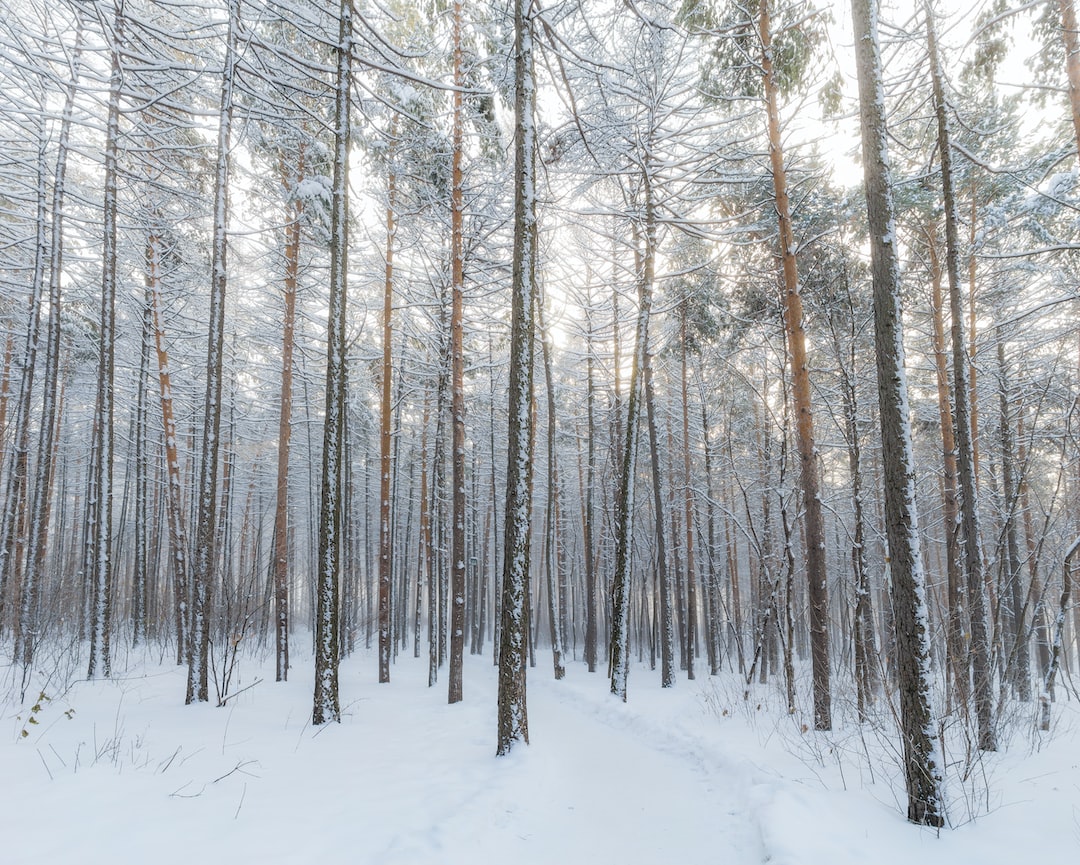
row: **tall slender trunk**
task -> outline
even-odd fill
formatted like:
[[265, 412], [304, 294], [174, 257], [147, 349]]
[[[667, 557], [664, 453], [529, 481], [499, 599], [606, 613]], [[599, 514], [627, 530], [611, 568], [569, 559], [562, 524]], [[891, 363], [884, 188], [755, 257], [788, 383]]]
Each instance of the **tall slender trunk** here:
[[[1028, 606], [1031, 608], [1039, 678], [1044, 678], [1049, 668], [1051, 638], [1047, 619], [1045, 594], [1039, 571], [1040, 553], [1045, 532], [1036, 540], [1026, 468], [1020, 475], [1018, 493], [1020, 498], [1019, 502], [1023, 517], [1029, 576]], [[1023, 412], [1019, 412], [1017, 428], [1018, 447], [1017, 458], [1021, 466], [1027, 466], [1028, 462], [1023, 419]]]
[[[660, 647], [662, 688], [675, 685], [673, 585], [669, 568], [664, 518], [663, 481], [660, 457], [660, 445], [651, 349], [648, 342], [647, 326], [642, 332], [643, 342], [639, 349], [648, 434], [655, 523], [654, 532], [659, 598], [659, 619], [657, 632]], [[644, 197], [643, 203], [645, 218], [638, 290], [640, 307], [651, 310], [654, 289], [657, 239], [657, 217], [652, 185], [652, 166], [647, 153], [642, 176]]]
[[[622, 450], [619, 456], [618, 484], [615, 502], [615, 560], [612, 589], [612, 613], [609, 656], [612, 693], [622, 700], [626, 701], [629, 667], [630, 603], [632, 571], [633, 519], [635, 511], [635, 484], [642, 377], [648, 340], [648, 330], [651, 308], [654, 259], [650, 254], [643, 257], [639, 286], [639, 305], [625, 416], [617, 415], [623, 424]], [[656, 231], [654, 222], [645, 232]], [[651, 244], [647, 237], [646, 248]]]
[[114, 440], [114, 400], [115, 302], [117, 279], [117, 194], [120, 106], [122, 79], [120, 50], [124, 39], [123, 9], [121, 4], [116, 9], [112, 35], [110, 91], [106, 130], [103, 214], [102, 285], [96, 408], [95, 413], [95, 458], [92, 465], [95, 495], [92, 504], [91, 556], [88, 569], [91, 593], [89, 678], [111, 675], [110, 634], [113, 565], [112, 556], [112, 519]]
[[221, 88], [213, 210], [212, 264], [202, 448], [198, 482], [194, 556], [191, 585], [192, 592], [190, 612], [187, 703], [208, 701], [209, 623], [211, 596], [218, 551], [215, 547], [217, 532], [217, 508], [224, 342], [224, 318], [228, 268], [227, 263], [231, 132], [233, 112], [233, 90], [237, 51], [239, 0], [230, 0], [226, 39], [226, 52]]
[[1073, 559], [1080, 549], [1080, 537], [1076, 537], [1064, 555], [1062, 589], [1059, 604], [1055, 616], [1049, 666], [1043, 680], [1039, 698], [1040, 707], [1039, 730], [1048, 731], [1050, 723], [1050, 705], [1054, 698], [1054, 685], [1062, 651], [1065, 620], [1071, 597], [1072, 567]]
[[190, 587], [183, 496], [183, 481], [179, 459], [177, 431], [173, 403], [171, 375], [165, 337], [162, 303], [162, 248], [161, 229], [156, 218], [152, 216], [146, 248], [146, 293], [152, 316], [165, 444], [166, 488], [165, 497], [166, 513], [169, 531], [169, 544], [173, 567], [174, 607], [178, 665], [186, 663], [189, 643], [189, 595]]
[[288, 195], [287, 220], [284, 230], [285, 269], [283, 283], [282, 364], [279, 406], [277, 467], [275, 494], [273, 581], [275, 648], [275, 681], [287, 681], [289, 665], [289, 464], [291, 437], [293, 360], [295, 341], [295, 317], [300, 260], [301, 224], [303, 213], [303, 201], [297, 193], [297, 186], [306, 175], [306, 144], [301, 141], [297, 146], [295, 165], [290, 166], [285, 155], [281, 155], [280, 164], [283, 184]]
[[515, 153], [514, 176], [514, 236], [511, 295], [511, 340], [506, 508], [497, 708], [497, 754], [507, 755], [517, 743], [528, 743], [526, 685], [529, 623], [528, 619], [532, 480], [532, 450], [534, 431], [532, 416], [535, 288], [537, 243], [536, 200], [535, 82], [533, 75], [533, 25], [528, 0], [514, 0], [515, 47]]
[[990, 630], [987, 618], [983, 556], [981, 540], [973, 434], [970, 370], [964, 333], [963, 305], [960, 298], [958, 219], [953, 183], [951, 140], [942, 72], [939, 59], [933, 13], [925, 2], [929, 55], [933, 86], [946, 225], [946, 269], [949, 285], [954, 387], [959, 480], [961, 493], [961, 514], [972, 640], [971, 648], [979, 747], [983, 750], [996, 750], [996, 734], [993, 714], [992, 675], [990, 652]]
[[463, 235], [464, 197], [462, 164], [464, 109], [461, 89], [464, 85], [463, 51], [462, 46], [463, 0], [453, 0], [453, 103], [451, 217], [451, 255], [452, 295], [450, 328], [451, 350], [451, 563], [450, 661], [448, 693], [448, 703], [460, 702], [463, 696], [462, 671], [465, 636], [466, 567], [465, 419], [463, 325], [464, 286], [464, 252]]
[[694, 536], [694, 499], [692, 483], [692, 468], [690, 440], [687, 347], [687, 302], [685, 299], [680, 310], [680, 347], [683, 468], [686, 578], [687, 589], [686, 642], [687, 677], [692, 681], [695, 677], [694, 661], [697, 648], [697, 610], [698, 602], [697, 577], [695, 571]]
[[431, 545], [432, 541], [428, 492], [429, 465], [428, 460], [428, 430], [430, 411], [430, 390], [424, 389], [421, 427], [418, 548], [416, 567], [414, 623], [414, 657], [420, 658], [423, 589], [428, 563], [432, 555]]
[[803, 311], [796, 259], [796, 244], [792, 228], [786, 173], [781, 142], [777, 89], [773, 67], [769, 0], [759, 0], [759, 30], [762, 46], [762, 68], [766, 101], [771, 169], [779, 228], [783, 279], [784, 284], [783, 307], [792, 382], [792, 396], [796, 413], [796, 443], [800, 464], [800, 486], [802, 490], [809, 606], [813, 684], [814, 721], [816, 730], [831, 730], [831, 697], [830, 686], [827, 579], [824, 528], [811, 403], [811, 390], [803, 318]]
[[144, 302], [140, 346], [140, 361], [137, 373], [137, 382], [134, 431], [135, 510], [134, 519], [134, 548], [131, 599], [132, 646], [137, 647], [147, 639], [147, 592], [151, 565], [149, 537], [155, 511], [151, 508], [149, 498], [150, 462], [147, 450], [150, 442], [148, 430], [153, 332], [152, 309]]
[[342, 505], [346, 404], [346, 297], [347, 293], [349, 192], [348, 174], [351, 133], [350, 113], [352, 82], [352, 0], [342, 0], [339, 9], [339, 30], [336, 48], [333, 171], [331, 199], [330, 286], [327, 338], [326, 405], [325, 413], [320, 497], [315, 636], [315, 675], [313, 725], [340, 720], [338, 673], [340, 650], [339, 629], [340, 625], [339, 592], [343, 536]]
[[909, 419], [900, 302], [900, 277], [888, 151], [881, 63], [878, 45], [877, 9], [874, 0], [851, 0], [860, 103], [862, 149], [871, 249], [875, 342], [885, 489], [885, 519], [891, 570], [900, 691], [901, 735], [908, 800], [907, 819], [918, 824], [942, 826], [944, 819], [941, 783], [942, 762], [935, 746], [934, 716], [930, 688], [928, 615], [916, 512], [914, 457]]
[[556, 581], [556, 575], [561, 573], [557, 556], [557, 546], [560, 542], [559, 533], [560, 482], [557, 460], [556, 435], [557, 430], [556, 409], [550, 339], [543, 314], [543, 300], [537, 296], [535, 300], [536, 310], [536, 325], [540, 331], [541, 353], [544, 371], [547, 411], [547, 446], [548, 474], [544, 558], [554, 675], [557, 680], [562, 679], [566, 672], [563, 664], [564, 632], [560, 626], [565, 604]]
[[12, 426], [12, 439], [6, 457], [3, 475], [5, 487], [0, 512], [0, 631], [4, 627], [8, 596], [18, 597], [21, 587], [25, 537], [22, 529], [25, 522], [25, 507], [29, 483], [28, 474], [33, 388], [39, 346], [42, 299], [48, 255], [48, 176], [45, 96], [39, 91], [36, 95], [40, 109], [37, 121], [38, 150], [36, 163], [36, 209], [33, 264], [31, 276], [25, 338], [20, 363], [22, 370]]
[[9, 322], [5, 322], [5, 332], [2, 368], [0, 371], [0, 468], [5, 464], [7, 449], [7, 411], [11, 396], [11, 372], [14, 349], [14, 331], [8, 327]]
[[397, 138], [397, 119], [396, 114], [392, 122], [390, 135], [386, 225], [382, 336], [383, 344], [381, 392], [380, 455], [379, 547], [378, 636], [378, 676], [380, 684], [390, 681], [392, 568], [393, 562], [391, 488], [391, 477], [393, 472], [391, 423], [392, 419], [392, 360], [393, 260], [396, 225], [395, 219], [397, 174], [395, 166]]
[[31, 499], [25, 572], [23, 578], [19, 625], [20, 659], [26, 669], [31, 666], [39, 633], [38, 611], [40, 586], [45, 570], [51, 509], [60, 369], [59, 364], [62, 332], [61, 309], [61, 282], [63, 270], [63, 230], [66, 175], [73, 110], [81, 64], [84, 36], [82, 21], [80, 17], [71, 59], [71, 75], [61, 116], [53, 184], [48, 292], [49, 296], [49, 317], [47, 329], [43, 395], [37, 447], [38, 459]]
[[966, 607], [966, 587], [963, 580], [959, 534], [961, 526], [957, 489], [957, 452], [948, 377], [948, 360], [944, 325], [941, 263], [933, 227], [927, 229], [927, 240], [932, 286], [931, 304], [933, 323], [933, 344], [943, 455], [942, 495], [948, 595], [948, 621], [946, 633], [946, 647], [949, 671], [958, 704], [966, 708], [970, 695], [970, 668], [964, 618]]
[[1004, 675], [1012, 680], [1018, 698], [1026, 702], [1031, 700], [1029, 633], [1025, 623], [1026, 606], [1023, 593], [1017, 527], [1017, 510], [1020, 503], [1016, 479], [1011, 408], [1008, 387], [1008, 374], [1004, 341], [999, 330], [997, 337], [997, 351], [999, 371], [999, 384], [1002, 492], [1005, 506], [1005, 546], [1004, 569], [1005, 581], [1001, 595], [1009, 609], [1009, 638], [1004, 641], [1006, 650]]
[[583, 527], [585, 582], [585, 660], [589, 672], [595, 672], [598, 658], [598, 608], [599, 600], [598, 579], [594, 554], [595, 540], [593, 526], [595, 515], [594, 487], [596, 466], [595, 441], [596, 430], [595, 419], [595, 370], [591, 292], [585, 309], [586, 321], [586, 407], [587, 415], [586, 444], [587, 452], [584, 496], [585, 500]]

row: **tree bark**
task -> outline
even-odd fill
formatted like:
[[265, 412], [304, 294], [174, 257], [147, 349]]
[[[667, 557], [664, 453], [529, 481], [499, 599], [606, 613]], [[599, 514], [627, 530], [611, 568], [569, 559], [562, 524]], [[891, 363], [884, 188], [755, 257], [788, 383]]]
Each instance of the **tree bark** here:
[[393, 470], [392, 445], [392, 328], [395, 220], [397, 174], [395, 166], [397, 134], [397, 119], [395, 115], [390, 134], [386, 227], [382, 333], [383, 343], [381, 388], [379, 542], [378, 637], [378, 678], [380, 683], [390, 682], [391, 638], [391, 607], [393, 556], [392, 512], [391, 501], [391, 478]]
[[885, 518], [891, 569], [900, 690], [900, 712], [909, 821], [932, 826], [944, 825], [944, 809], [941, 793], [942, 762], [934, 744], [934, 722], [930, 685], [928, 615], [916, 512], [914, 462], [904, 358], [898, 254], [887, 142], [881, 63], [877, 39], [877, 11], [874, 0], [851, 0], [860, 102], [862, 149], [871, 249], [876, 357], [885, 490]]
[[945, 538], [948, 599], [948, 621], [946, 635], [948, 666], [958, 705], [967, 706], [970, 696], [970, 667], [964, 615], [966, 610], [966, 587], [963, 580], [959, 540], [960, 514], [957, 491], [957, 452], [948, 377], [948, 360], [944, 325], [941, 263], [934, 228], [929, 226], [927, 233], [932, 288], [931, 305], [933, 321], [933, 343], [943, 455], [942, 500]]
[[511, 339], [507, 481], [497, 709], [497, 754], [506, 755], [519, 743], [528, 744], [526, 681], [531, 518], [533, 419], [532, 415], [535, 287], [537, 243], [536, 200], [535, 81], [533, 75], [533, 40], [531, 8], [528, 0], [514, 0], [515, 51], [515, 89], [514, 238], [511, 293]]
[[803, 318], [803, 310], [796, 258], [796, 244], [792, 227], [786, 175], [782, 149], [776, 85], [773, 65], [769, 5], [769, 0], [759, 0], [759, 33], [762, 45], [762, 68], [766, 101], [771, 169], [779, 228], [784, 291], [783, 306], [792, 381], [792, 397], [796, 413], [796, 447], [799, 456], [806, 552], [813, 682], [814, 723], [817, 730], [831, 730], [831, 698], [830, 685], [827, 581], [824, 528], [811, 401], [811, 390]]
[[328, 314], [326, 396], [321, 481], [316, 598], [315, 647], [315, 676], [313, 725], [340, 720], [338, 673], [340, 651], [339, 628], [339, 592], [342, 546], [342, 473], [345, 439], [346, 393], [346, 295], [348, 267], [349, 216], [348, 175], [351, 134], [350, 112], [352, 75], [352, 0], [342, 0], [339, 10], [339, 30], [336, 50], [333, 170], [331, 201], [331, 233], [330, 302]]
[[297, 186], [306, 175], [306, 145], [302, 141], [297, 144], [296, 163], [290, 168], [283, 153], [281, 157], [282, 180], [289, 198], [287, 205], [287, 220], [284, 231], [285, 268], [283, 284], [282, 364], [278, 426], [278, 442], [273, 547], [274, 551], [273, 568], [275, 653], [275, 681], [287, 681], [289, 665], [289, 464], [291, 436], [293, 357], [295, 342], [295, 322], [303, 209], [303, 202], [297, 193]]
[[452, 704], [461, 701], [463, 696], [462, 671], [465, 636], [466, 570], [465, 422], [463, 338], [464, 262], [463, 230], [464, 200], [462, 163], [464, 110], [462, 91], [464, 76], [462, 41], [463, 0], [453, 0], [453, 61], [454, 73], [451, 190], [451, 258], [452, 288], [450, 330], [451, 348], [451, 523], [450, 654], [448, 702]]
[[971, 403], [970, 371], [964, 332], [963, 306], [960, 298], [958, 216], [953, 186], [951, 139], [933, 15], [926, 2], [928, 46], [933, 86], [946, 225], [946, 271], [949, 283], [954, 389], [961, 517], [971, 630], [971, 654], [979, 749], [996, 751], [996, 734], [993, 713], [992, 677], [990, 650], [990, 630], [987, 618], [984, 567], [981, 540]]
[[[23, 577], [19, 629], [19, 657], [25, 669], [31, 667], [38, 636], [38, 614], [40, 583], [44, 577], [51, 510], [57, 415], [58, 411], [57, 392], [60, 388], [59, 364], [62, 332], [61, 284], [63, 269], [63, 231], [67, 165], [73, 109], [81, 67], [84, 34], [81, 16], [71, 59], [71, 75], [60, 120], [51, 206], [49, 280], [49, 316], [46, 340], [44, 384], [37, 448], [38, 460], [31, 499], [26, 564]], [[136, 628], [136, 643], [140, 632]]]
[[103, 216], [104, 227], [102, 257], [100, 335], [95, 414], [95, 439], [92, 464], [94, 499], [87, 502], [91, 507], [91, 540], [88, 572], [91, 590], [89, 679], [111, 675], [110, 639], [113, 563], [112, 519], [114, 440], [114, 400], [115, 302], [117, 279], [117, 193], [120, 104], [122, 82], [121, 49], [124, 38], [124, 21], [122, 6], [117, 6], [112, 32], [110, 91], [106, 128]]

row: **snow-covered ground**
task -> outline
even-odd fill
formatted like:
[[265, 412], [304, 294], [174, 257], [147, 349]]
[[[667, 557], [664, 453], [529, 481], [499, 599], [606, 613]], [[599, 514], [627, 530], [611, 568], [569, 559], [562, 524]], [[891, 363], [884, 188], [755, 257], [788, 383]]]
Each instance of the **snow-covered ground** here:
[[377, 865], [484, 865], [488, 863], [614, 865], [704, 862], [791, 865], [946, 865], [1055, 862], [1080, 851], [1080, 712], [1060, 689], [1052, 734], [1036, 735], [1028, 711], [1016, 710], [1006, 751], [977, 761], [950, 753], [950, 828], [938, 832], [908, 825], [901, 814], [902, 786], [888, 736], [854, 726], [816, 734], [780, 712], [781, 696], [769, 685], [745, 701], [734, 677], [702, 678], [662, 691], [656, 675], [636, 667], [625, 706], [608, 695], [606, 678], [571, 663], [564, 681], [553, 681], [545, 655], [529, 675], [530, 747], [495, 758], [495, 672], [488, 658], [466, 658], [464, 703], [447, 706], [444, 681], [428, 689], [426, 662], [401, 657], [389, 685], [377, 685], [375, 657], [360, 655], [341, 666], [343, 722], [314, 730], [310, 724], [312, 674], [306, 660], [298, 660], [287, 684], [274, 684], [271, 664], [242, 659], [233, 691], [253, 684], [223, 707], [182, 705], [184, 671], [155, 660], [121, 661], [130, 668], [110, 681], [77, 682], [38, 706], [4, 704], [0, 741], [0, 859], [5, 863], [307, 863], [333, 861]]

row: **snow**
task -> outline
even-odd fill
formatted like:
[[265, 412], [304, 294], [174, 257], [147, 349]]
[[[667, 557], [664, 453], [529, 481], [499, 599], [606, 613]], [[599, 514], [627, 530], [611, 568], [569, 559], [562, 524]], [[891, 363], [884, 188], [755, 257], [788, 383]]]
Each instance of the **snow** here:
[[966, 785], [953, 778], [948, 812], [955, 827], [937, 832], [907, 824], [902, 813], [903, 782], [884, 734], [853, 725], [818, 734], [783, 714], [782, 686], [757, 686], [746, 704], [736, 677], [705, 677], [661, 690], [656, 672], [635, 668], [636, 686], [628, 704], [610, 695], [606, 678], [571, 663], [562, 682], [554, 682], [540, 659], [529, 675], [529, 745], [496, 759], [496, 672], [488, 658], [465, 658], [470, 701], [447, 706], [442, 688], [427, 688], [427, 659], [401, 658], [390, 684], [378, 684], [375, 652], [342, 661], [342, 723], [311, 727], [312, 672], [309, 658], [294, 663], [289, 683], [273, 683], [273, 660], [240, 659], [235, 695], [224, 708], [182, 705], [186, 670], [150, 660], [116, 659], [116, 679], [76, 683], [32, 707], [6, 699], [0, 731], [0, 830], [7, 862], [101, 861], [135, 863], [355, 861], [375, 865], [474, 865], [478, 863], [658, 863], [688, 861], [790, 865], [887, 865], [1064, 861], [1080, 844], [1080, 709], [1060, 691], [1051, 737], [1041, 739], [1018, 709], [1007, 750], [984, 757]]

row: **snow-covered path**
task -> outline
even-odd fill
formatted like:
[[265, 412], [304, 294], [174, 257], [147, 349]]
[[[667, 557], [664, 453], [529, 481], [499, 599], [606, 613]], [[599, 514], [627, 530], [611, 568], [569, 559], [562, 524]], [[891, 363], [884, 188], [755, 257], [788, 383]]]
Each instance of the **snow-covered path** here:
[[745, 704], [738, 683], [725, 676], [660, 690], [655, 674], [634, 670], [627, 705], [610, 697], [605, 678], [574, 663], [561, 683], [543, 666], [529, 671], [530, 746], [501, 759], [495, 757], [495, 672], [488, 658], [467, 658], [464, 703], [448, 707], [444, 682], [428, 689], [426, 661], [400, 658], [389, 686], [376, 684], [374, 657], [360, 656], [342, 666], [343, 723], [310, 727], [311, 674], [299, 661], [289, 683], [275, 684], [255, 661], [242, 662], [240, 687], [252, 685], [223, 708], [181, 705], [185, 671], [141, 662], [111, 682], [78, 683], [32, 710], [4, 705], [0, 744], [0, 864], [48, 862], [178, 865], [250, 862], [298, 865], [327, 861], [374, 865], [666, 865], [685, 861], [727, 865], [956, 865], [1051, 861], [1080, 851], [1080, 719], [1071, 703], [1059, 702], [1060, 730], [1046, 742], [1021, 741], [977, 768], [987, 781], [970, 794], [988, 799], [990, 813], [966, 823], [956, 799], [950, 813], [961, 826], [938, 833], [906, 824], [897, 801], [897, 779], [887, 751], [869, 768], [864, 751], [882, 745], [858, 727], [814, 735], [769, 704], [769, 688]]
[[374, 865], [483, 865], [487, 863], [654, 863], [692, 861], [707, 849], [727, 865], [763, 862], [760, 832], [747, 808], [746, 774], [717, 773], [634, 704], [622, 705], [607, 693], [603, 677], [572, 668], [569, 680], [557, 684], [541, 669], [530, 676], [531, 745], [503, 759], [495, 759], [495, 675], [489, 661], [471, 657], [467, 663], [465, 703], [446, 706], [444, 684], [428, 690], [424, 663], [402, 659], [389, 686], [374, 683], [374, 664], [351, 661], [342, 670], [344, 722], [315, 731], [307, 723], [311, 685], [301, 669], [283, 686], [265, 680], [224, 708], [178, 706], [184, 676], [171, 668], [120, 679], [113, 683], [78, 684], [62, 698], [44, 703], [34, 726], [8, 713], [12, 734], [0, 747], [0, 833], [13, 863], [37, 861], [204, 863], [247, 861], [294, 863], [341, 860]]

